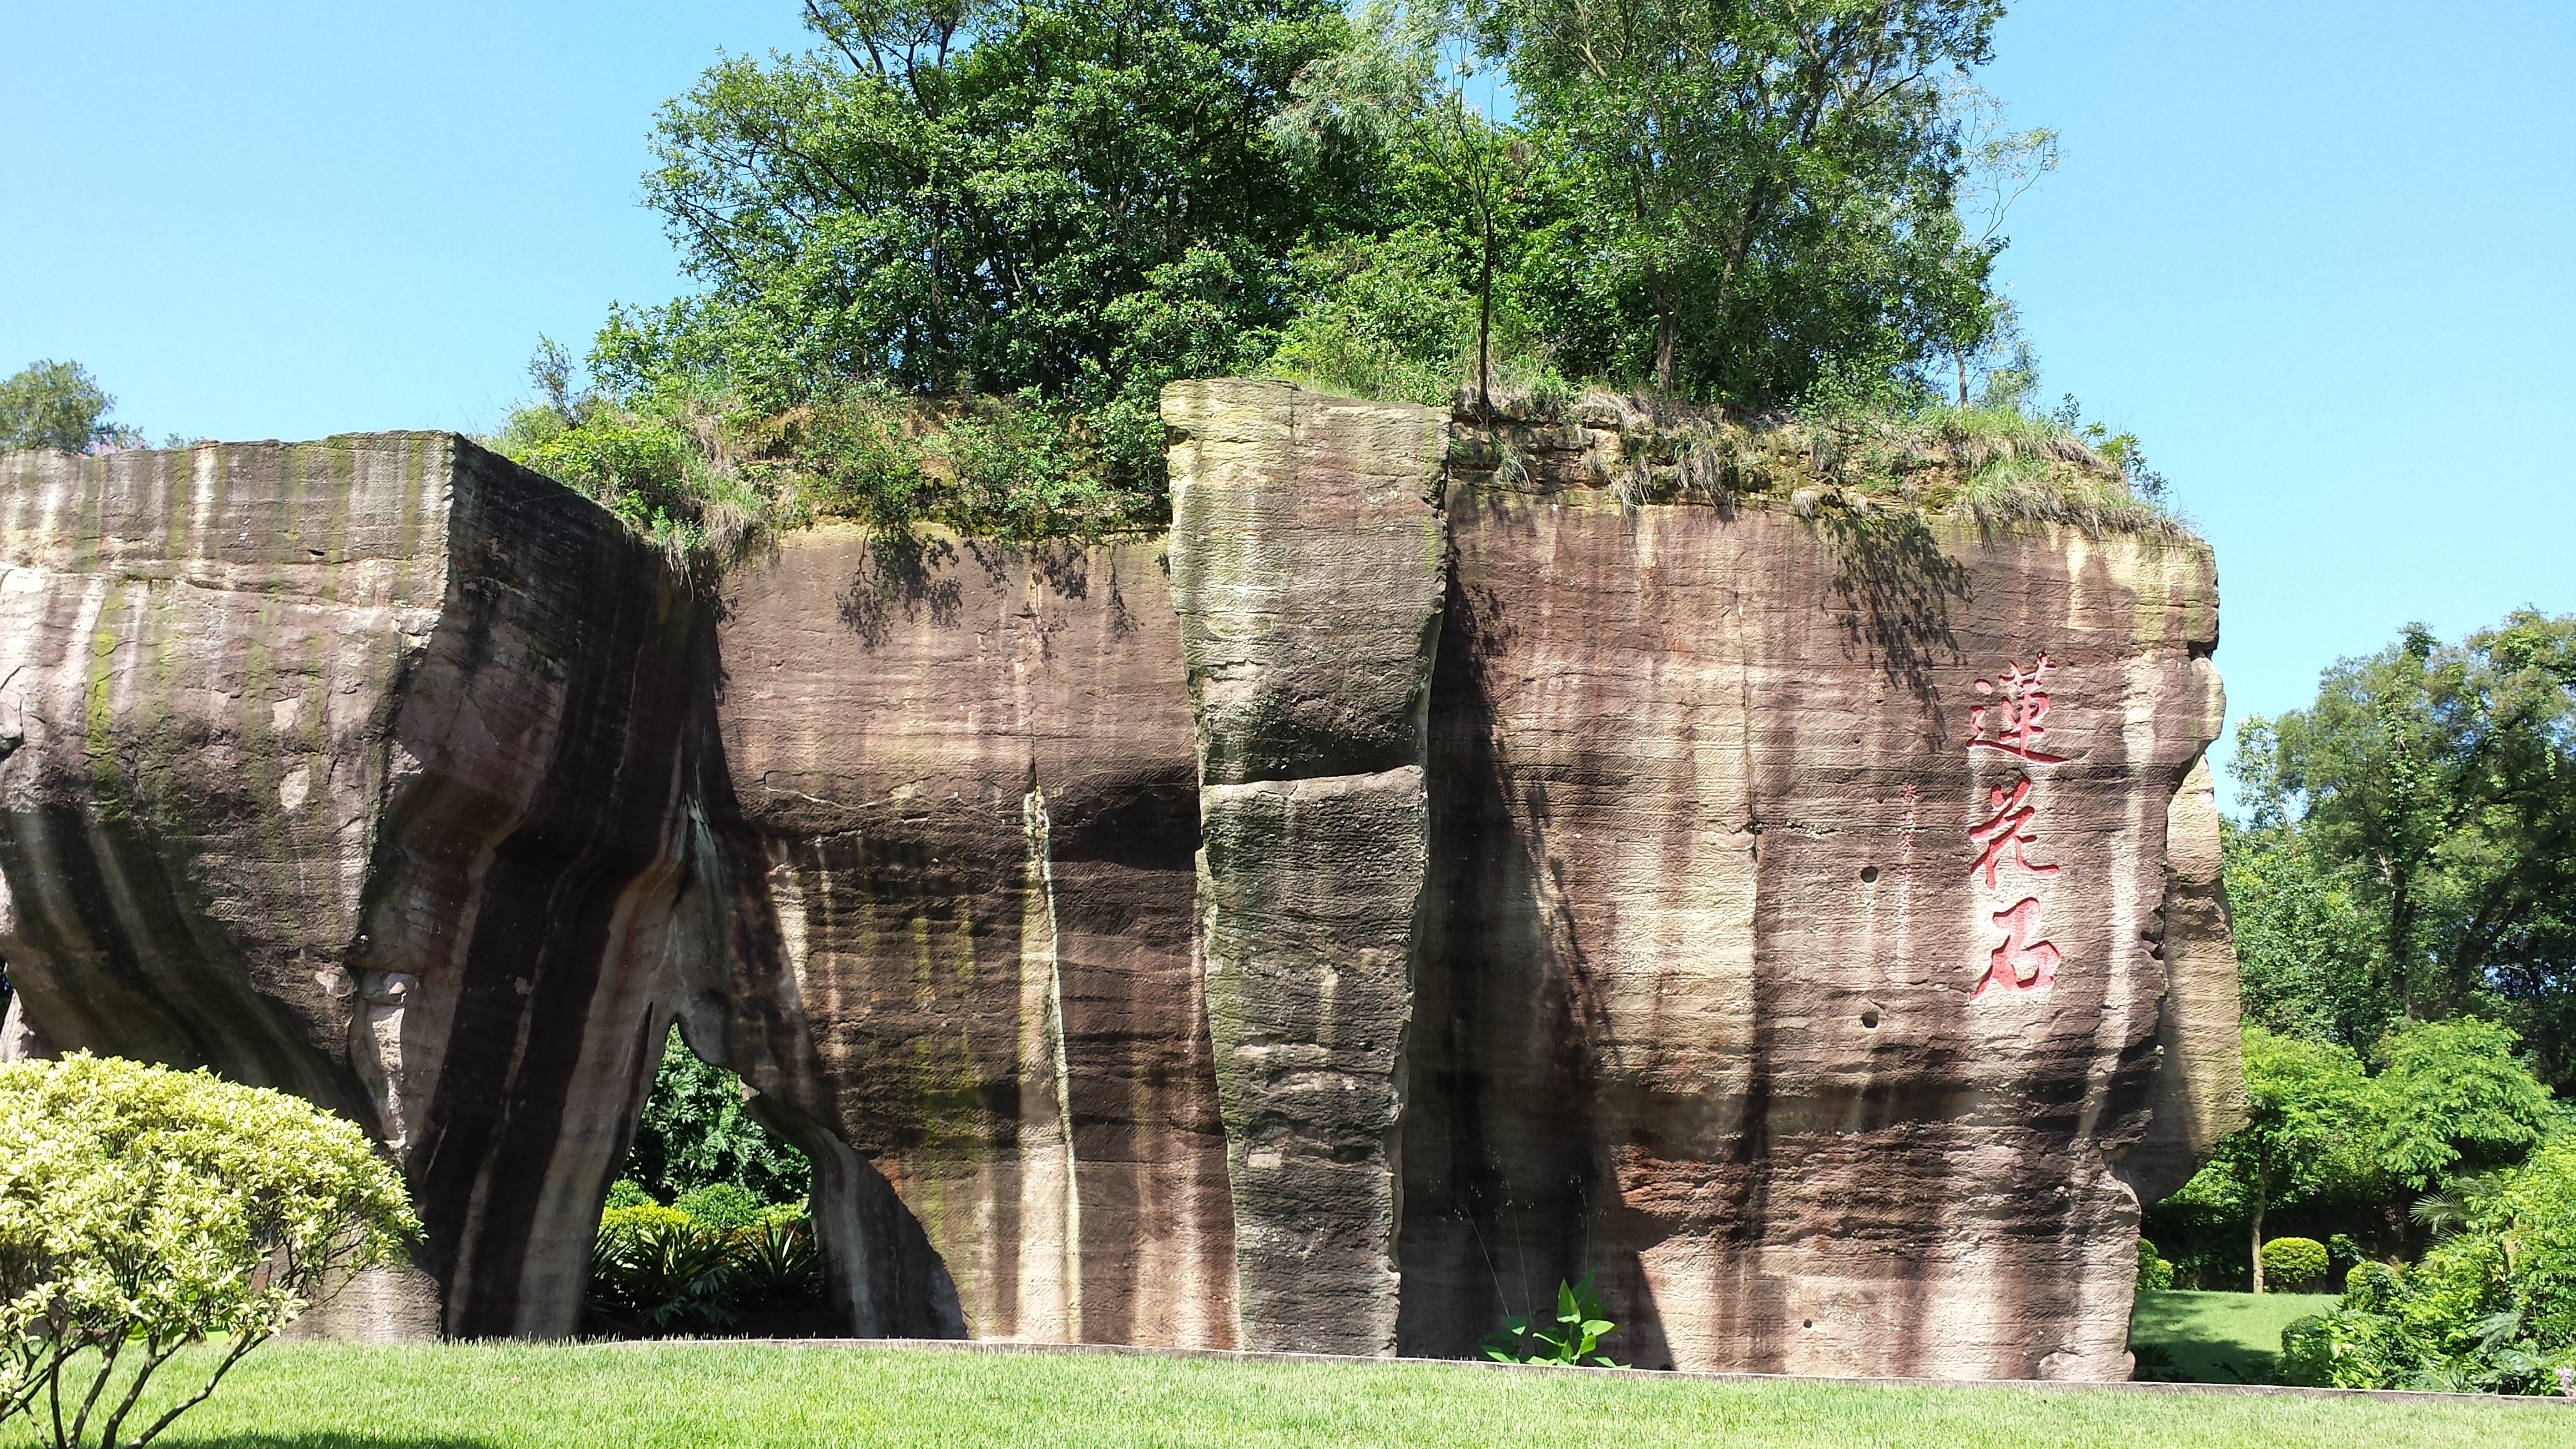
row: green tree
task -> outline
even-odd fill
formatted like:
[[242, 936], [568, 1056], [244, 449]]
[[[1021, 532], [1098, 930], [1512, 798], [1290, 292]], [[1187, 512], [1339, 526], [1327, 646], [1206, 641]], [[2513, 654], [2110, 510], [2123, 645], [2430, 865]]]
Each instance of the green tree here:
[[2239, 961], [2244, 1015], [2276, 1033], [2330, 1041], [2358, 1050], [2374, 1042], [2389, 1025], [2396, 1007], [2378, 987], [2386, 974], [2381, 938], [2343, 869], [2323, 859], [2309, 837], [2292, 824], [2244, 825], [2222, 822], [2222, 847], [2230, 926]]
[[713, 1184], [731, 1184], [765, 1205], [802, 1200], [810, 1188], [811, 1165], [799, 1150], [772, 1137], [747, 1110], [742, 1082], [734, 1073], [706, 1063], [689, 1050], [676, 1024], [671, 1030], [621, 1178], [635, 1183], [665, 1205]]
[[2369, 1123], [2368, 1083], [2360, 1059], [2346, 1047], [2274, 1034], [2250, 1023], [2243, 1030], [2244, 1068], [2249, 1104], [2248, 1125], [2218, 1144], [2210, 1160], [2176, 1197], [2184, 1202], [2209, 1207], [2243, 1224], [2254, 1292], [2265, 1289], [2262, 1254], [2266, 1218], [2281, 1208], [2311, 1203], [2349, 1191], [2368, 1173], [2368, 1162], [2357, 1150]]
[[[61, 1060], [0, 1063], [0, 1428], [21, 1413], [49, 1445], [140, 1449], [212, 1393], [235, 1363], [353, 1273], [397, 1258], [418, 1229], [398, 1175], [356, 1126], [286, 1094], [82, 1052]], [[201, 1386], [157, 1414], [138, 1409], [154, 1376], [185, 1346], [212, 1338], [223, 1345]]]
[[[1233, 370], [1248, 361], [1244, 339], [1278, 320], [1284, 260], [1310, 233], [1347, 230], [1366, 180], [1342, 166], [1292, 167], [1266, 127], [1300, 67], [1347, 44], [1350, 26], [1330, 0], [929, 0], [811, 0], [806, 19], [821, 44], [799, 57], [726, 60], [662, 114], [648, 191], [706, 292], [663, 309], [619, 315], [601, 341], [605, 377], [621, 389], [658, 368], [699, 368], [768, 405], [794, 405], [869, 376], [914, 393], [1019, 395], [1084, 411], [1107, 471], [1130, 485], [1140, 517], [1160, 509], [1158, 387], [1176, 374]], [[1194, 305], [1215, 309], [1218, 327], [1140, 327], [1147, 314]]]
[[1874, 357], [1890, 341], [1905, 364], [1968, 349], [1992, 331], [1996, 310], [1986, 277], [2000, 240], [1971, 241], [1957, 211], [1958, 188], [1971, 163], [1953, 93], [1989, 55], [2001, 0], [1496, 0], [1482, 18], [1486, 48], [1505, 57], [1528, 125], [1546, 151], [1576, 174], [1585, 218], [1556, 237], [1559, 311], [1588, 311], [1594, 347], [1625, 355], [1580, 357], [1578, 366], [1618, 372], [1641, 340], [1657, 388], [1764, 407], [1796, 397], [1835, 353]]
[[2452, 1021], [2401, 1026], [2376, 1044], [2371, 1055], [2378, 1068], [2370, 1083], [2369, 1117], [2375, 1122], [2368, 1150], [2376, 1167], [2396, 1181], [2421, 1192], [2457, 1175], [2516, 1163], [2558, 1121], [2550, 1092], [2514, 1057], [2515, 1034], [2497, 1024], [2471, 1017]]
[[[1271, 122], [1272, 133], [1291, 154], [1311, 165], [1338, 149], [1360, 154], [1385, 151], [1396, 164], [1409, 163], [1433, 182], [1428, 197], [1415, 190], [1408, 198], [1416, 229], [1446, 220], [1464, 222], [1476, 260], [1475, 388], [1478, 408], [1490, 409], [1494, 307], [1500, 234], [1534, 153], [1515, 128], [1493, 123], [1468, 97], [1465, 84], [1477, 72], [1476, 56], [1463, 46], [1471, 25], [1454, 0], [1400, 5], [1374, 0], [1359, 13], [1357, 43], [1311, 62], [1295, 78], [1290, 102]], [[1461, 50], [1454, 62], [1443, 54], [1453, 45]]]
[[2561, 1087], [2576, 1081], [2576, 787], [2576, 618], [2524, 610], [2452, 647], [2419, 625], [2376, 656], [2341, 661], [2326, 672], [2313, 706], [2240, 726], [2237, 765], [2258, 828], [2294, 827], [2316, 878], [2347, 894], [2373, 942], [2365, 1000], [2339, 1008], [2359, 1016], [2436, 1020], [2463, 1014], [2493, 1015], [2516, 1028], [2529, 1043], [2545, 1081]]
[[141, 444], [141, 433], [109, 419], [115, 400], [79, 362], [41, 360], [0, 381], [0, 451], [48, 449], [77, 453], [97, 447], [129, 447]]

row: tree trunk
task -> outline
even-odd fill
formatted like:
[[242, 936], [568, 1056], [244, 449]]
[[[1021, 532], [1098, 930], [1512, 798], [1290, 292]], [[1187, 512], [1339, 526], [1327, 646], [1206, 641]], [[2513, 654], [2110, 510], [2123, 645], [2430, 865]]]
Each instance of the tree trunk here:
[[1477, 401], [1480, 415], [1489, 419], [1492, 413], [1488, 391], [1490, 371], [1489, 350], [1492, 278], [1493, 274], [1493, 225], [1489, 214], [1484, 217], [1482, 260], [1480, 279], [1480, 308], [1477, 341]]
[[2266, 1159], [2258, 1169], [2251, 1218], [2251, 1273], [2252, 1291], [2259, 1296], [2266, 1291], [2262, 1259], [2264, 1207], [2268, 1194], [2268, 1162]]
[[1658, 314], [1654, 367], [1657, 389], [1668, 396], [1676, 391], [1676, 359], [1677, 331], [1673, 299], [1668, 281], [1659, 278], [1654, 290], [1654, 301]]
[[1965, 355], [1964, 350], [1954, 353], [1957, 370], [1957, 406], [1963, 410], [1969, 406], [1968, 380], [1965, 364]]

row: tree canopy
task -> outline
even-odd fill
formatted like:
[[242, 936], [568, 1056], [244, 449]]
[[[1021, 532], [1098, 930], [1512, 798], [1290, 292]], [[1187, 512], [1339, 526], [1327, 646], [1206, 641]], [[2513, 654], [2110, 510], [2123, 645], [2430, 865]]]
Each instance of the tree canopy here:
[[[1024, 394], [1089, 410], [1116, 470], [1148, 470], [1161, 441], [1154, 394], [1172, 375], [1240, 366], [1236, 343], [1281, 316], [1285, 258], [1307, 237], [1367, 227], [1365, 166], [1292, 167], [1266, 128], [1301, 68], [1348, 45], [1349, 25], [1330, 0], [1030, 0], [1019, 3], [816, 3], [806, 6], [818, 47], [799, 57], [727, 60], [662, 112], [648, 191], [705, 292], [662, 309], [621, 315], [601, 341], [611, 375], [633, 383], [675, 363], [703, 365], [762, 400], [792, 405], [864, 377], [921, 394]], [[1173, 312], [1206, 311], [1203, 326], [1174, 325]]]
[[[740, 522], [839, 514], [892, 530], [925, 518], [1007, 536], [1156, 526], [1167, 514], [1158, 388], [1179, 376], [1260, 371], [1334, 389], [1445, 404], [1461, 385], [1604, 383], [1752, 414], [1832, 395], [1914, 407], [1994, 355], [2011, 324], [1990, 283], [1999, 215], [1967, 216], [1981, 177], [2017, 171], [2046, 133], [2006, 134], [1970, 75], [1988, 59], [2001, 0], [1380, 0], [1355, 14], [1316, 0], [808, 0], [809, 51], [725, 60], [661, 111], [647, 188], [700, 288], [689, 297], [615, 310], [590, 350], [591, 389], [556, 387], [502, 430], [504, 449], [592, 492], [677, 548], [738, 536]], [[1468, 99], [1471, 74], [1507, 80], [1518, 112], [1492, 116]]]
[[2225, 832], [2225, 874], [2243, 987], [2250, 1121], [2178, 1195], [2147, 1210], [2147, 1228], [2187, 1281], [2210, 1287], [2255, 1278], [2262, 1239], [2288, 1229], [2329, 1242], [2350, 1274], [2344, 1308], [2294, 1332], [2288, 1361], [2307, 1381], [2362, 1385], [2507, 1386], [2554, 1383], [2539, 1368], [2576, 1364], [2563, 1324], [2534, 1334], [2557, 1267], [2521, 1250], [2534, 1192], [2565, 1179], [2564, 1147], [2576, 1125], [2560, 1099], [2576, 1081], [2570, 910], [2576, 863], [2576, 619], [2524, 609], [2451, 645], [2416, 625], [2383, 650], [2326, 669], [2313, 705], [2240, 725], [2236, 767], [2249, 817]]
[[2230, 845], [2228, 881], [2253, 1010], [2284, 1030], [2315, 1028], [2364, 1047], [2391, 1021], [2487, 1015], [2516, 1029], [2528, 1043], [2543, 1079], [2563, 1091], [2576, 1081], [2576, 618], [2524, 610], [2447, 647], [2419, 625], [2378, 653], [2327, 669], [2314, 705], [2239, 726], [2237, 769], [2251, 807], [2251, 827]]
[[136, 446], [142, 441], [140, 433], [109, 418], [116, 399], [77, 361], [38, 360], [0, 382], [0, 451], [46, 449], [77, 453], [101, 447]]
[[1996, 319], [1987, 276], [1999, 242], [1971, 239], [1956, 207], [1969, 159], [1960, 94], [1969, 72], [1988, 60], [2002, 0], [1498, 0], [1478, 26], [1483, 44], [1506, 61], [1534, 139], [1573, 174], [1576, 206], [1541, 243], [1548, 308], [1579, 368], [1651, 376], [1659, 390], [1758, 408], [1793, 401], [1831, 358], [1868, 359], [1881, 369], [1915, 367], [1954, 337], [1984, 338]]

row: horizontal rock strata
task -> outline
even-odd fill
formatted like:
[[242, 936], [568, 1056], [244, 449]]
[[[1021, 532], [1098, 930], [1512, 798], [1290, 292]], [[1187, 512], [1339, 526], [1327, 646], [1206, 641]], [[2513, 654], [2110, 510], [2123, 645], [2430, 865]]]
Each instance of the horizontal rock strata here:
[[1947, 520], [1824, 489], [1750, 507], [1701, 456], [1622, 412], [1474, 421], [1233, 379], [1173, 387], [1173, 534], [1028, 548], [930, 534], [900, 545], [829, 525], [783, 537], [709, 587], [691, 582], [592, 503], [446, 434], [0, 460], [0, 957], [12, 987], [0, 1056], [92, 1049], [198, 1066], [300, 1093], [366, 1123], [404, 1168], [429, 1229], [416, 1266], [357, 1286], [311, 1329], [339, 1336], [565, 1334], [579, 1327], [591, 1235], [669, 1025], [746, 1080], [750, 1110], [814, 1159], [816, 1216], [850, 1332], [1455, 1355], [1564, 1280], [1595, 1274], [1625, 1359], [1649, 1366], [1945, 1376], [2120, 1377], [2138, 1205], [2174, 1188], [2241, 1115], [2234, 976], [2204, 750], [2219, 725], [2214, 565], [2179, 534]]
[[84, 458], [26, 453], [0, 459], [0, 842], [0, 959], [44, 1045], [152, 1058], [297, 1092], [369, 1124], [401, 1162], [428, 1230], [421, 1263], [443, 1288], [442, 1317], [417, 1322], [436, 1294], [386, 1289], [391, 1320], [364, 1331], [563, 1334], [577, 1327], [598, 1198], [652, 1070], [659, 957], [639, 923], [660, 911], [677, 878], [671, 843], [693, 607], [658, 556], [595, 505], [446, 434], [381, 434], [300, 445], [250, 444]]

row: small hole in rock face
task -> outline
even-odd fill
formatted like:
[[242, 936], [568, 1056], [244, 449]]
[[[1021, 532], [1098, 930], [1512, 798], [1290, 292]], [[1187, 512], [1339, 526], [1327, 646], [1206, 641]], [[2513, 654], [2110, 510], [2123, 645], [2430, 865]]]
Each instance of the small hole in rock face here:
[[1812, 1329], [1813, 1325], [1812, 1319], [1804, 1320], [1803, 1325], [1806, 1328]]
[[1880, 1013], [1874, 1007], [1863, 1011], [1860, 1017], [1861, 1023], [1865, 1029], [1874, 1029], [1879, 1025]]
[[1873, 865], [1863, 867], [1859, 874], [1863, 884], [1873, 884], [1878, 880], [1880, 872], [1878, 867]]

